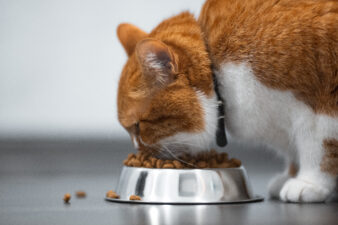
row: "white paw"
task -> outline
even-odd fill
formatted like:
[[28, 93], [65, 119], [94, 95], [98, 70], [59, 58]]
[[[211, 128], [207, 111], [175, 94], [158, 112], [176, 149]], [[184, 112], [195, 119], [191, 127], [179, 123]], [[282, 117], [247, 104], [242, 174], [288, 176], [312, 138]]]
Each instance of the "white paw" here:
[[284, 185], [280, 192], [280, 199], [287, 202], [324, 202], [330, 194], [330, 190], [318, 184], [308, 182], [295, 178], [290, 178]]
[[282, 188], [285, 183], [290, 177], [287, 175], [283, 173], [276, 176], [271, 179], [268, 185], [269, 194], [271, 198], [279, 198], [280, 194], [280, 192]]

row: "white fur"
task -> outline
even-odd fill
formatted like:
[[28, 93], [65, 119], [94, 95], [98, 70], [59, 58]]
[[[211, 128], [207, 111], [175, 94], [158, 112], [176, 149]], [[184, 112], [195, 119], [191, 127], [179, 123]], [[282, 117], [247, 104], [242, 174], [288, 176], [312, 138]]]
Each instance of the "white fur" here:
[[161, 140], [159, 143], [169, 148], [170, 149], [174, 149], [181, 146], [191, 151], [189, 152], [194, 152], [205, 151], [206, 149], [210, 149], [210, 145], [214, 143], [217, 126], [217, 121], [218, 121], [217, 117], [218, 113], [217, 108], [217, 99], [215, 94], [211, 97], [208, 98], [205, 94], [198, 90], [195, 90], [196, 95], [198, 98], [203, 111], [204, 121], [205, 126], [203, 131], [195, 133], [181, 132], [179, 133]]
[[297, 100], [290, 91], [281, 91], [269, 88], [258, 81], [255, 76], [249, 64], [245, 63], [236, 64], [234, 63], [227, 63], [221, 67], [221, 71], [216, 71], [216, 75], [220, 85], [220, 92], [225, 101], [226, 117], [225, 125], [231, 136], [245, 141], [263, 143], [275, 149], [282, 150], [291, 160], [299, 163], [300, 169], [298, 175], [293, 179], [288, 179], [285, 183], [278, 179], [275, 184], [269, 186], [281, 193], [272, 193], [272, 195], [279, 195], [283, 201], [301, 202], [324, 201], [334, 188], [336, 178], [320, 171], [320, 164], [324, 151], [322, 144], [323, 140], [327, 138], [338, 138], [338, 119], [324, 115], [315, 114], [310, 108], [302, 102]]

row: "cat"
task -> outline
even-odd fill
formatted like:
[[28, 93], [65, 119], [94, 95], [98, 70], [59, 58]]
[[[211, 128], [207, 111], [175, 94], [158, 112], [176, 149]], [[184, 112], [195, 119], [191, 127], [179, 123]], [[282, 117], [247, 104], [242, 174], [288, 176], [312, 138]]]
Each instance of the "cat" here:
[[[130, 24], [119, 24], [117, 31], [117, 35], [128, 56], [120, 78], [118, 90], [118, 118], [121, 124], [129, 133], [136, 148], [150, 147], [176, 154], [184, 150], [196, 152], [208, 149], [214, 141], [219, 118], [218, 109], [219, 103], [216, 93], [217, 88], [224, 103], [226, 131], [233, 137], [244, 141], [262, 143], [285, 154], [288, 164], [284, 172], [274, 178], [269, 185], [269, 192], [271, 196], [287, 202], [324, 202], [335, 188], [338, 172], [338, 2], [326, 0], [208, 0], [204, 3], [198, 20], [190, 12], [184, 12], [165, 20], [149, 33], [145, 32]], [[217, 86], [214, 85], [213, 79], [217, 80]]]

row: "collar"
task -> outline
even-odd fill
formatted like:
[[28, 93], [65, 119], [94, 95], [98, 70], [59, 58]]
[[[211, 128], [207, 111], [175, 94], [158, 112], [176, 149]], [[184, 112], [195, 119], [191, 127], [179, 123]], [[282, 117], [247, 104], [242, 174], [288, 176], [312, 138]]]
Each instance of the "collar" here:
[[219, 92], [219, 88], [218, 83], [216, 77], [216, 76], [213, 72], [213, 77], [214, 89], [217, 97], [218, 103], [218, 121], [216, 133], [216, 142], [218, 146], [223, 147], [227, 145], [227, 139], [225, 131], [225, 120], [224, 118], [225, 114], [224, 105], [224, 101], [221, 96]]

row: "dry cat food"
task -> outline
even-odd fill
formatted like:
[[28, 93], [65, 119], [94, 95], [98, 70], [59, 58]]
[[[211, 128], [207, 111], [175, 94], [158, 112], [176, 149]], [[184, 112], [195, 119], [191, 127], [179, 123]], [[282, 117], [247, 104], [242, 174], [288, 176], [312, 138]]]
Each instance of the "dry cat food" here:
[[106, 197], [108, 198], [112, 198], [119, 199], [120, 197], [117, 193], [112, 190], [110, 190], [106, 193]]
[[76, 197], [79, 198], [85, 198], [86, 196], [86, 192], [84, 191], [77, 191], [76, 193]]
[[219, 153], [214, 150], [210, 150], [212, 151], [204, 152], [200, 153], [194, 156], [190, 154], [185, 153], [178, 157], [178, 159], [172, 160], [156, 158], [150, 154], [140, 150], [137, 154], [129, 153], [127, 159], [123, 160], [124, 165], [132, 167], [158, 168], [169, 169], [175, 169], [198, 168], [232, 168], [241, 166], [241, 161], [237, 159], [233, 158], [229, 159], [227, 153]]
[[71, 194], [69, 193], [67, 193], [65, 194], [63, 199], [65, 203], [69, 203], [69, 202], [71, 198]]
[[129, 200], [141, 200], [141, 197], [137, 195], [131, 195], [129, 198]]

